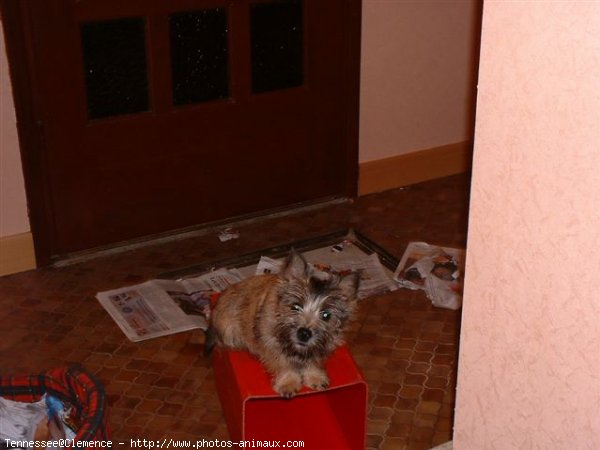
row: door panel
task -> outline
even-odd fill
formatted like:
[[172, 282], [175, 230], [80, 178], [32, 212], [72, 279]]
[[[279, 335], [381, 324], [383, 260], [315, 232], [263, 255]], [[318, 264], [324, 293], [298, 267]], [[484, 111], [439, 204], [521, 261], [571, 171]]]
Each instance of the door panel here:
[[44, 178], [46, 226], [52, 230], [43, 246], [47, 258], [212, 221], [317, 199], [355, 194], [357, 120], [348, 120], [348, 93], [348, 78], [358, 80], [358, 64], [349, 65], [348, 51], [358, 32], [357, 19], [348, 17], [361, 3], [344, 0], [231, 0], [152, 0], [124, 2], [120, 0], [30, 0], [21, 4], [27, 16], [31, 53], [32, 90], [35, 95], [36, 118], [42, 125], [43, 145], [29, 151], [38, 152]]

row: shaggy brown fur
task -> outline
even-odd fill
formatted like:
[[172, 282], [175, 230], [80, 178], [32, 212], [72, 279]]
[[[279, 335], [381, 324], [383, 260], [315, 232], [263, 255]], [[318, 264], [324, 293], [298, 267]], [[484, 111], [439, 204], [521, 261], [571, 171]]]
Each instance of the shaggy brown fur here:
[[227, 289], [220, 298], [211, 316], [211, 326], [208, 331], [205, 352], [209, 353], [215, 343], [232, 348], [246, 349], [258, 357], [274, 377], [273, 388], [282, 396], [291, 397], [304, 385], [317, 389], [325, 389], [329, 384], [329, 379], [323, 367], [324, 361], [331, 352], [342, 343], [342, 330], [354, 309], [360, 274], [352, 274], [342, 277], [313, 271], [301, 255], [292, 250], [280, 275], [269, 274], [251, 277]]

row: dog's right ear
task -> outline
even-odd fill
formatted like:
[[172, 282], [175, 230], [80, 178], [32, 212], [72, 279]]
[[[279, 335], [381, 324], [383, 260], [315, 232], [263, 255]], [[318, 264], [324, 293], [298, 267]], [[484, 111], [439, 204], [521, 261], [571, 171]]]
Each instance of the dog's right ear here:
[[357, 271], [346, 275], [342, 277], [339, 283], [339, 287], [346, 298], [350, 299], [354, 299], [358, 293], [361, 277], [362, 271]]
[[309, 273], [309, 266], [304, 257], [293, 249], [292, 249], [289, 254], [284, 264], [281, 274], [282, 277], [288, 280], [295, 278], [299, 278], [308, 277]]

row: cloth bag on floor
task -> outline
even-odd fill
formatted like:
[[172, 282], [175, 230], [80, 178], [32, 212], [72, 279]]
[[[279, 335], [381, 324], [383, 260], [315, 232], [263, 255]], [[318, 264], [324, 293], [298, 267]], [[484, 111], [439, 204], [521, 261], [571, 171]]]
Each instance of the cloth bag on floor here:
[[[79, 366], [74, 365], [67, 367], [59, 367], [37, 375], [15, 376], [0, 376], [0, 396], [9, 401], [33, 404], [41, 401], [46, 396], [50, 396], [72, 407], [70, 420], [75, 426], [75, 435], [65, 448], [73, 447], [73, 441], [78, 442], [106, 441], [110, 440], [106, 395], [102, 384], [92, 375]], [[97, 448], [92, 446], [86, 447], [76, 447], [79, 448]]]

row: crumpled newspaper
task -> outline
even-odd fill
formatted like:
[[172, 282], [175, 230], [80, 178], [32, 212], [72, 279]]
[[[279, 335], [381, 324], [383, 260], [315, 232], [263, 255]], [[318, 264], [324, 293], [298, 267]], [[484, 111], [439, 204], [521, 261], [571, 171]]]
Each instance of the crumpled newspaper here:
[[455, 310], [459, 309], [462, 305], [462, 297], [464, 266], [464, 250], [452, 248], [433, 246], [423, 242], [410, 242], [394, 274], [394, 279], [402, 286], [407, 288], [424, 290], [434, 306]]
[[221, 242], [225, 242], [231, 240], [239, 238], [240, 234], [239, 231], [236, 230], [231, 227], [229, 227], [222, 230], [218, 233], [218, 237]]

